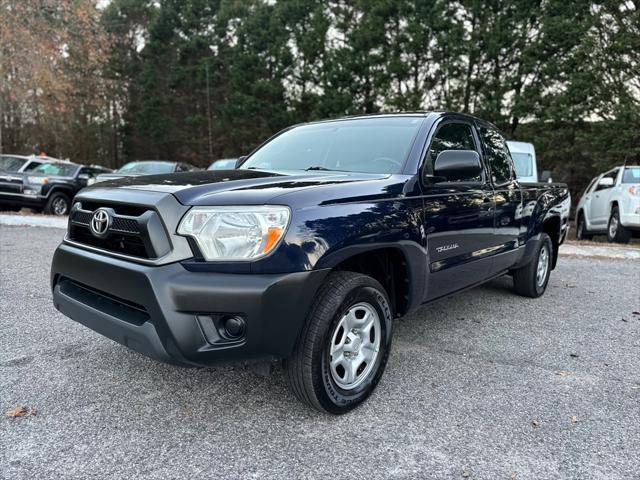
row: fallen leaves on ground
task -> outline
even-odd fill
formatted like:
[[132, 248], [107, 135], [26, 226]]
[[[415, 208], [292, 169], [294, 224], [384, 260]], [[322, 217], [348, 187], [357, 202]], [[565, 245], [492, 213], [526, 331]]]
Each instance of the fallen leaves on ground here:
[[29, 411], [29, 409], [25, 406], [18, 406], [13, 409], [6, 411], [5, 414], [6, 416], [14, 418], [17, 417], [22, 417], [27, 415]]
[[538, 426], [539, 428], [540, 422], [540, 421], [536, 419], [534, 419], [531, 423], [533, 427], [537, 428]]
[[567, 371], [555, 371], [554, 373], [559, 376], [565, 377], [568, 376], [573, 375], [573, 372]]
[[570, 419], [572, 423], [577, 423], [578, 419], [577, 420], [577, 416], [573, 415], [569, 417], [571, 418]]

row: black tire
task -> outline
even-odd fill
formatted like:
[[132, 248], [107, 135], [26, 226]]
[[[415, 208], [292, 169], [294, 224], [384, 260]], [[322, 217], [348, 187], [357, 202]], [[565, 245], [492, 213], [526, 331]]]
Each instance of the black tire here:
[[[549, 280], [553, 257], [553, 244], [548, 234], [542, 233], [539, 244], [534, 256], [528, 264], [514, 271], [513, 278], [515, 291], [520, 295], [535, 298], [539, 297], [544, 294]], [[544, 275], [539, 278], [538, 273], [538, 267], [542, 257], [542, 253], [546, 248], [546, 258], [547, 266]]]
[[593, 235], [588, 233], [586, 227], [586, 223], [583, 212], [580, 212], [577, 219], [576, 236], [577, 240], [591, 240], [593, 237]]
[[615, 205], [612, 209], [607, 226], [607, 238], [609, 242], [622, 243], [626, 244], [630, 242], [631, 236], [631, 231], [623, 226], [620, 222], [619, 207]]
[[[379, 282], [368, 276], [353, 272], [337, 271], [329, 274], [319, 291], [309, 313], [300, 338], [292, 356], [283, 362], [287, 384], [299, 400], [320, 411], [333, 414], [344, 414], [363, 403], [376, 387], [384, 371], [389, 355], [392, 337], [392, 314], [387, 294]], [[341, 322], [347, 317], [352, 307], [364, 304], [374, 308], [378, 316], [379, 330], [379, 347], [372, 363], [373, 367], [365, 367], [362, 373], [361, 383], [350, 389], [343, 389], [336, 382], [330, 366], [330, 350], [340, 331]], [[355, 370], [360, 371], [364, 363]], [[365, 376], [366, 368], [371, 368]]]
[[67, 195], [61, 192], [53, 192], [50, 196], [44, 209], [44, 213], [52, 215], [61, 216], [67, 215], [69, 213], [71, 205], [71, 201]]

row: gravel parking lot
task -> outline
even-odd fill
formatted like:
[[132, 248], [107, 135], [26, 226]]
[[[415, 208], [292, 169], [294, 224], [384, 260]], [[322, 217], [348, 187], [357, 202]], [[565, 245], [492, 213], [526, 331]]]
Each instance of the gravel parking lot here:
[[[297, 402], [288, 391], [279, 371], [267, 379], [240, 368], [185, 369], [156, 363], [90, 331], [56, 312], [51, 304], [48, 277], [51, 255], [64, 233], [57, 229], [0, 226], [0, 477], [8, 479], [83, 478], [445, 478], [512, 479], [573, 478], [623, 479], [640, 478], [640, 314], [640, 276], [640, 261], [563, 256], [544, 297], [535, 301], [513, 295], [508, 277], [420, 309], [397, 323], [391, 360], [377, 392], [362, 408], [338, 418], [317, 414]], [[28, 406], [28, 416], [9, 418], [3, 413], [20, 405]]]

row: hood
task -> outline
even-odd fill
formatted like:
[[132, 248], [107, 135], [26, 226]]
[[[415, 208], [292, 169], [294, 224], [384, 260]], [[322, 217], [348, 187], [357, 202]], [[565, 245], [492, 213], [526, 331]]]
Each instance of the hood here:
[[94, 184], [89, 190], [105, 189], [141, 190], [172, 193], [184, 205], [197, 205], [264, 204], [277, 197], [287, 194], [320, 187], [337, 186], [357, 183], [378, 182], [390, 177], [386, 174], [376, 174], [314, 171], [310, 172], [274, 172], [254, 170], [211, 170], [159, 175], [133, 176]]
[[98, 181], [102, 181], [118, 179], [125, 177], [134, 176], [139, 176], [142, 174], [129, 174], [117, 173], [113, 172], [115, 173], [103, 173], [98, 175], [97, 177]]

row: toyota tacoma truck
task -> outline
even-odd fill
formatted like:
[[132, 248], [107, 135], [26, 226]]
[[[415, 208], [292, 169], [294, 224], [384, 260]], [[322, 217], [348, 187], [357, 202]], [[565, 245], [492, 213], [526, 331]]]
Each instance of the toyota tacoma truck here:
[[251, 362], [280, 360], [292, 392], [302, 401], [321, 411], [341, 415], [362, 403], [378, 385], [389, 358], [394, 321], [419, 306], [506, 274], [512, 275], [515, 292], [531, 298], [543, 295], [568, 230], [569, 193], [565, 184], [519, 184], [505, 140], [493, 125], [471, 116], [444, 112], [429, 112], [355, 117], [297, 125], [284, 130], [238, 161], [235, 169], [133, 177], [96, 184], [80, 192], [71, 210], [66, 237], [56, 251], [52, 262], [51, 283], [55, 307], [72, 319], [148, 357], [183, 366], [207, 366], [220, 362]]

